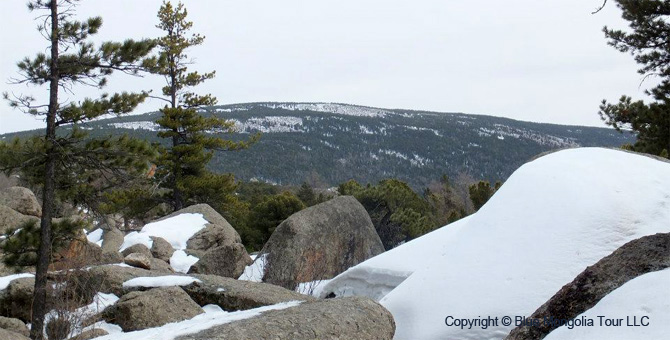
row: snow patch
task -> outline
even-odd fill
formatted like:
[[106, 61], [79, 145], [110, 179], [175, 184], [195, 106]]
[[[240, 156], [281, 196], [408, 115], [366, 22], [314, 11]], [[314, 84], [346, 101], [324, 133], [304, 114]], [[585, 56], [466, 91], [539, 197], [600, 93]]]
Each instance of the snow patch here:
[[169, 276], [145, 277], [140, 277], [134, 278], [124, 282], [122, 286], [125, 288], [138, 287], [144, 287], [151, 288], [160, 287], [181, 286], [185, 286], [191, 284], [195, 282], [201, 282], [201, 280], [188, 276], [167, 275]]
[[181, 250], [186, 248], [186, 242], [196, 233], [205, 227], [209, 223], [202, 214], [188, 213], [182, 214], [147, 224], [138, 232], [132, 232], [126, 235], [123, 243], [119, 251], [121, 251], [135, 244], [143, 244], [149, 248], [151, 248], [153, 242], [150, 236], [161, 237], [170, 243], [174, 249]]

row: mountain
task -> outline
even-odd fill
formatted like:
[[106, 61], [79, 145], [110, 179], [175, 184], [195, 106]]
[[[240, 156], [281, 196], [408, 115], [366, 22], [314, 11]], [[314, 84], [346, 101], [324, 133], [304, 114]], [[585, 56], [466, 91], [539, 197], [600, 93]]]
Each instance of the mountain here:
[[[331, 186], [353, 178], [362, 183], [376, 182], [384, 178], [393, 177], [406, 181], [416, 188], [420, 188], [446, 174], [452, 177], [464, 175], [474, 179], [505, 180], [514, 170], [537, 154], [555, 149], [583, 146], [617, 147], [634, 140], [631, 134], [622, 135], [611, 129], [602, 128], [534, 123], [490, 116], [377, 108], [333, 103], [272, 103], [268, 102], [214, 106], [199, 110], [204, 114], [212, 114], [235, 121], [238, 132], [228, 138], [239, 139], [256, 132], [262, 132], [261, 140], [246, 151], [217, 153], [210, 165], [214, 171], [234, 173], [237, 178], [248, 180], [254, 179], [279, 184], [298, 184], [305, 180], [324, 186]], [[155, 137], [157, 112], [96, 121], [83, 126], [94, 135], [126, 133], [154, 141], [159, 140]], [[1, 138], [6, 140], [17, 134], [7, 134]]]

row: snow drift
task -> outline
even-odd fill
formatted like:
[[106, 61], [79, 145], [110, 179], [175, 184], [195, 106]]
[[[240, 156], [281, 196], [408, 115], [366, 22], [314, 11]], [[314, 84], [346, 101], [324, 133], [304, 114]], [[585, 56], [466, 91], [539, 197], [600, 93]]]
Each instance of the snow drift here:
[[387, 253], [382, 254], [346, 271], [324, 287], [323, 294], [364, 295], [381, 298], [380, 302], [392, 312], [397, 324], [396, 339], [503, 339], [515, 325], [466, 329], [445, 326], [445, 317], [471, 318], [528, 316], [563, 286], [585, 269], [627, 242], [643, 236], [670, 230], [670, 164], [637, 154], [598, 148], [567, 149], [548, 155], [521, 166], [486, 205], [469, 218], [440, 229]]

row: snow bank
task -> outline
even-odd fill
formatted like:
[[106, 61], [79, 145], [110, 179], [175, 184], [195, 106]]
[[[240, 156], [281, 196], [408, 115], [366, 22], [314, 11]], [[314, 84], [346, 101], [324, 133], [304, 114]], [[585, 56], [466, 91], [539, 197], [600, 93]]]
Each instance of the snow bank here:
[[158, 287], [183, 286], [191, 284], [195, 282], [201, 282], [200, 280], [189, 276], [185, 276], [167, 275], [169, 276], [147, 277], [140, 277], [134, 278], [124, 282], [122, 285], [124, 288], [137, 287], [155, 288]]
[[92, 231], [87, 234], [87, 238], [89, 242], [96, 243], [96, 244], [101, 241], [102, 241], [103, 231], [103, 230], [99, 228]]
[[88, 305], [72, 311], [58, 310], [60, 311], [52, 310], [45, 315], [45, 325], [49, 323], [49, 321], [55, 318], [64, 318], [69, 321], [71, 325], [70, 332], [67, 337], [68, 338], [76, 336], [86, 329], [88, 329], [83, 325], [93, 317], [100, 313], [106, 308], [116, 303], [119, 299], [116, 295], [112, 294], [98, 293], [94, 297], [92, 303]]
[[[544, 340], [576, 340], [580, 339], [599, 340], [626, 340], [630, 339], [663, 340], [667, 339], [670, 332], [670, 296], [667, 289], [670, 285], [670, 269], [649, 273], [640, 276], [626, 283], [603, 298], [593, 307], [574, 319], [588, 318], [594, 320], [594, 327], [575, 327], [571, 329], [565, 326], [558, 328], [548, 335]], [[599, 316], [603, 316], [608, 319], [622, 319], [621, 326], [601, 326]], [[647, 322], [648, 326], [631, 326], [633, 322], [632, 317], [640, 325]]]
[[[198, 315], [191, 319], [180, 322], [172, 323], [160, 327], [125, 333], [116, 333], [97, 338], [95, 340], [173, 340], [180, 336], [192, 334], [220, 325], [257, 316], [266, 311], [273, 310], [281, 310], [299, 305], [300, 301], [292, 301], [248, 310], [233, 312], [226, 312], [219, 309], [209, 307], [205, 309], [206, 313]], [[101, 324], [98, 326], [105, 326]], [[110, 329], [109, 327], [104, 329]]]
[[[412, 258], [406, 261], [423, 261], [410, 276], [379, 301], [393, 314], [397, 325], [396, 339], [503, 339], [514, 326], [463, 329], [445, 326], [445, 317], [466, 318], [517, 316], [528, 316], [563, 286], [585, 269], [627, 242], [646, 235], [670, 231], [670, 164], [640, 155], [602, 148], [581, 148], [561, 151], [544, 156], [520, 167], [485, 206], [450, 232], [453, 224], [402, 246], [387, 255], [382, 255], [362, 263], [358, 275], [361, 281], [372, 281], [385, 270], [394, 268], [393, 261], [403, 261], [402, 251]], [[372, 261], [387, 262], [372, 267]], [[328, 284], [333, 287], [339, 278]], [[365, 290], [357, 287], [351, 292]], [[425, 247], [433, 250], [418, 250]]]
[[161, 237], [170, 243], [175, 250], [182, 250], [186, 248], [186, 242], [196, 233], [205, 227], [209, 223], [202, 214], [192, 213], [185, 213], [158, 221], [147, 224], [138, 232], [132, 232], [126, 235], [123, 243], [119, 250], [121, 251], [135, 244], [143, 244], [151, 249], [152, 243], [151, 236]]
[[172, 268], [177, 272], [183, 273], [187, 273], [191, 266], [198, 262], [198, 258], [194, 256], [186, 254], [183, 250], [176, 250], [170, 258], [169, 262]]
[[238, 280], [242, 280], [256, 282], [262, 282], [263, 277], [266, 263], [267, 254], [263, 254], [259, 257], [254, 256], [254, 262], [250, 265], [245, 267], [244, 271], [238, 279]]
[[332, 292], [337, 296], [367, 296], [378, 301], [410, 276], [415, 270], [425, 267], [431, 260], [440, 256], [451, 243], [457, 240], [457, 236], [470, 217], [466, 217], [447, 226], [443, 227], [403, 245], [376, 256], [353, 267], [342, 273], [327, 283], [320, 291], [320, 297], [323, 298]]
[[28, 273], [22, 273], [20, 274], [15, 274], [7, 276], [1, 277], [0, 278], [0, 290], [2, 290], [6, 289], [11, 282], [12, 281], [20, 278], [33, 277], [34, 277], [34, 274]]

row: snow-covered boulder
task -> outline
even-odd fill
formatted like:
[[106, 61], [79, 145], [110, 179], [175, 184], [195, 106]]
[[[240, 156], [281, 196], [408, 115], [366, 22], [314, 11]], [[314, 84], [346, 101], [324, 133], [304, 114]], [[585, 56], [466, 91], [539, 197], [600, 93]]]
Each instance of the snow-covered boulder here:
[[[445, 317], [476, 319], [481, 317], [528, 316], [587, 267], [595, 263], [629, 241], [648, 235], [670, 231], [670, 164], [641, 155], [600, 148], [583, 148], [566, 150], [546, 155], [520, 167], [486, 205], [465, 221], [447, 226], [371, 260], [377, 266], [369, 266], [364, 262], [358, 268], [365, 268], [354, 276], [346, 271], [326, 288], [332, 292], [347, 286], [349, 294], [356, 295], [361, 289], [366, 296], [371, 294], [349, 282], [356, 280], [373, 281], [370, 277], [387, 274], [393, 260], [383, 258], [403, 252], [402, 248], [415, 248], [406, 254], [429, 254], [420, 259], [423, 263], [412, 268], [412, 274], [379, 301], [393, 313], [397, 326], [397, 339], [503, 339], [515, 325], [466, 328], [445, 325]], [[434, 250], [419, 252], [415, 242]]]
[[[220, 275], [230, 268], [244, 267], [252, 261], [241, 243], [241, 239], [238, 233], [224, 218], [208, 205], [204, 204], [198, 204], [183, 209], [145, 225], [140, 231], [128, 233], [125, 237], [118, 250], [122, 252], [127, 251], [132, 247], [146, 247], [146, 251], [151, 255], [150, 249], [159, 250], [153, 246], [156, 239], [161, 243], [165, 240], [173, 250], [169, 257], [169, 262], [175, 271], [185, 273], [197, 262], [200, 257], [205, 257], [210, 250], [216, 252], [218, 247], [237, 245], [236, 249], [241, 248], [239, 255], [232, 258], [218, 258], [217, 262], [210, 261], [205, 265], [198, 267], [200, 273]], [[164, 258], [171, 251], [163, 246], [158, 255]], [[224, 268], [215, 268], [211, 265], [225, 265]], [[238, 276], [242, 270], [232, 272]], [[211, 254], [209, 258], [217, 257], [217, 254]], [[231, 261], [235, 263], [227, 263]]]

